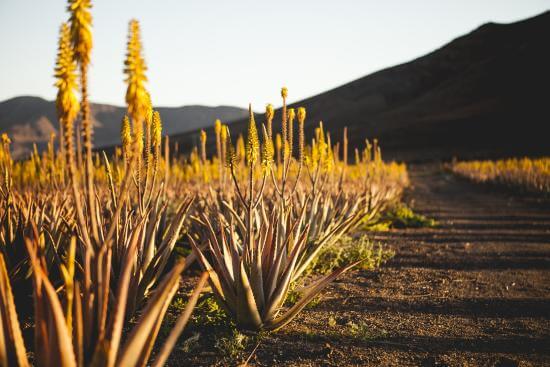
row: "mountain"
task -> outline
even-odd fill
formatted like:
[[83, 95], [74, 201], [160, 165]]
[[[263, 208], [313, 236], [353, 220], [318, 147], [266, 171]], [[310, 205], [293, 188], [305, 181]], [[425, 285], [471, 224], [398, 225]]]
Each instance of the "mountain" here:
[[[38, 97], [23, 96], [13, 98], [0, 103], [0, 132], [8, 133], [13, 142], [12, 150], [15, 157], [21, 157], [31, 151], [33, 143], [37, 144], [38, 149], [43, 149], [47, 144], [51, 133], [57, 133], [58, 125], [55, 103]], [[226, 121], [236, 120], [248, 115], [245, 109], [227, 106], [210, 107], [194, 105], [179, 107], [161, 107], [157, 109], [160, 113], [163, 121], [163, 129], [166, 134], [176, 134], [199, 129], [206, 126], [212, 125], [216, 118]], [[111, 146], [120, 143], [120, 131], [121, 121], [126, 111], [126, 108], [103, 104], [91, 103], [91, 110], [92, 118], [94, 125], [94, 146], [99, 147]]]
[[[365, 138], [379, 138], [386, 157], [406, 161], [460, 158], [550, 154], [550, 138], [548, 126], [550, 122], [550, 50], [547, 43], [550, 38], [550, 11], [532, 18], [509, 24], [488, 23], [428, 54], [410, 62], [385, 69], [323, 93], [293, 104], [292, 107], [305, 106], [308, 114], [306, 128], [310, 134], [321, 119], [331, 132], [333, 141], [340, 140], [343, 126], [348, 126], [351, 146], [363, 146]], [[187, 149], [198, 141], [197, 131], [174, 136], [172, 140], [179, 142], [180, 149]], [[247, 119], [232, 123], [232, 136], [245, 132]], [[209, 142], [213, 141], [211, 128]], [[257, 122], [264, 121], [258, 115]], [[396, 44], [387, 47], [400, 47]]]

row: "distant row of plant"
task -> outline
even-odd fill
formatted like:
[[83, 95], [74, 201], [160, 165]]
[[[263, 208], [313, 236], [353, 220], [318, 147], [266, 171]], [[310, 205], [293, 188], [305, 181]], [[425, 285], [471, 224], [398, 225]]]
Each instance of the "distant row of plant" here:
[[[127, 115], [121, 121], [122, 146], [112, 157], [94, 152], [87, 88], [87, 73], [92, 45], [90, 0], [69, 0], [69, 23], [62, 26], [55, 72], [60, 133], [42, 154], [36, 151], [24, 162], [11, 159], [9, 137], [3, 134], [0, 161], [0, 366], [128, 366], [163, 365], [177, 342], [207, 284], [216, 304], [242, 330], [273, 331], [285, 326], [336, 277], [361, 263], [363, 269], [376, 268], [392, 253], [365, 240], [350, 241], [347, 234], [370, 225], [397, 200], [408, 181], [405, 165], [383, 162], [378, 141], [367, 142], [363, 150], [356, 149], [353, 164], [348, 158], [347, 132], [341, 141], [335, 143], [320, 122], [309, 141], [305, 137], [306, 110], [287, 108], [288, 89], [281, 89], [282, 107], [278, 121], [273, 106], [268, 104], [261, 125], [250, 108], [247, 135], [232, 138], [229, 127], [216, 120], [215, 127], [216, 152], [207, 152], [207, 134], [202, 131], [200, 143], [187, 157], [171, 157], [168, 137], [163, 137], [161, 115], [154, 109], [146, 85], [146, 66], [142, 51], [139, 22], [131, 20], [125, 62]], [[203, 272], [171, 327], [166, 331], [164, 319], [180, 284], [180, 276], [197, 261]], [[162, 328], [164, 338], [162, 345], [156, 343]], [[23, 335], [34, 334], [34, 344]]]
[[456, 162], [452, 164], [451, 170], [456, 174], [476, 182], [498, 184], [528, 192], [539, 193], [546, 195], [550, 194], [550, 158], [515, 158], [493, 161], [474, 161]]

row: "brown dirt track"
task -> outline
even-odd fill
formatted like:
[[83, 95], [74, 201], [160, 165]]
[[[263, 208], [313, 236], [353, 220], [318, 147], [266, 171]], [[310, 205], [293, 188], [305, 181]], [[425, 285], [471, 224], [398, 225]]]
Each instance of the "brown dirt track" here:
[[[372, 235], [373, 239], [386, 243], [396, 250], [396, 256], [379, 270], [372, 272], [354, 271], [343, 277], [323, 294], [321, 302], [307, 309], [284, 330], [263, 338], [249, 364], [267, 366], [539, 366], [550, 365], [550, 206], [547, 202], [459, 180], [434, 165], [409, 167], [412, 187], [407, 194], [407, 199], [419, 213], [435, 218], [440, 223], [437, 228], [405, 229]], [[175, 350], [170, 360], [169, 365], [236, 365], [235, 360], [221, 359], [210, 345], [201, 344], [200, 349], [185, 355]], [[242, 354], [243, 359], [253, 350], [254, 342]]]

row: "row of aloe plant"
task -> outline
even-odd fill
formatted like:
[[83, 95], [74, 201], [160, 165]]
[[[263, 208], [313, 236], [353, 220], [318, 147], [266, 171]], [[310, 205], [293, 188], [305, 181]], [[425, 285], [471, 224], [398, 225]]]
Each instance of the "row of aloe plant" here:
[[[11, 158], [9, 137], [4, 136], [0, 153], [0, 325], [0, 365], [29, 365], [29, 355], [34, 364], [48, 366], [140, 366], [165, 364], [207, 281], [218, 302], [241, 328], [251, 330], [277, 330], [289, 322], [334, 279], [360, 262], [353, 262], [317, 279], [306, 277], [306, 270], [322, 249], [372, 219], [399, 195], [407, 180], [404, 166], [383, 163], [377, 143], [367, 145], [350, 165], [346, 131], [342, 142], [333, 145], [329, 134], [320, 123], [310, 144], [305, 143], [306, 110], [287, 108], [288, 89], [282, 88], [281, 131], [274, 134], [274, 107], [267, 105], [264, 124], [258, 126], [250, 107], [247, 136], [233, 141], [228, 126], [215, 122], [216, 153], [208, 157], [205, 132], [201, 133], [200, 144], [188, 158], [171, 157], [168, 137], [163, 138], [161, 115], [154, 110], [146, 86], [146, 66], [142, 51], [139, 22], [131, 20], [124, 71], [126, 75], [128, 116], [123, 118], [121, 130], [122, 149], [112, 157], [92, 151], [93, 130], [87, 94], [87, 72], [92, 46], [90, 0], [69, 0], [69, 24], [62, 24], [56, 69], [57, 107], [61, 130], [57, 153], [52, 140], [42, 157], [35, 151], [29, 160], [17, 162]], [[184, 271], [197, 259], [203, 271], [184, 309], [162, 346], [156, 345], [159, 331]], [[299, 284], [300, 299], [291, 308], [284, 307], [289, 291]], [[174, 255], [174, 247], [189, 245], [193, 250], [185, 259]], [[28, 348], [27, 328], [20, 325], [31, 325], [35, 348]]]
[[[105, 155], [104, 162], [109, 184], [98, 189], [93, 162], [91, 117], [87, 97], [87, 72], [92, 44], [90, 0], [70, 0], [68, 9], [70, 14], [69, 24], [62, 24], [56, 69], [57, 103], [61, 134], [58, 158], [61, 181], [68, 184], [64, 186], [51, 179], [52, 186], [35, 193], [31, 184], [20, 192], [12, 185], [16, 164], [9, 156], [9, 144], [3, 144], [2, 179], [2, 241], [0, 260], [0, 366], [29, 365], [27, 344], [22, 336], [20, 317], [31, 321], [35, 340], [32, 358], [33, 364], [48, 366], [143, 366], [148, 363], [166, 311], [179, 285], [181, 274], [187, 265], [184, 258], [167, 267], [192, 201], [185, 197], [172, 215], [168, 215], [167, 201], [162, 189], [158, 164], [160, 158], [161, 120], [144, 101], [148, 97], [134, 91], [143, 91], [141, 72], [145, 66], [141, 55], [138, 22], [131, 21], [126, 68], [128, 79], [128, 110], [133, 120], [134, 142], [125, 162], [126, 168], [119, 181], [113, 178], [109, 161]], [[178, 324], [170, 336], [173, 341], [181, 332], [208, 277], [207, 271], [200, 277]], [[157, 365], [163, 364], [174, 345], [166, 345], [154, 360]], [[144, 151], [139, 127], [145, 124], [148, 143]], [[25, 305], [32, 298], [34, 306], [32, 315], [25, 314]], [[81, 101], [76, 97], [78, 65]], [[82, 134], [74, 132], [76, 126], [82, 126]], [[128, 333], [132, 318], [138, 319]]]

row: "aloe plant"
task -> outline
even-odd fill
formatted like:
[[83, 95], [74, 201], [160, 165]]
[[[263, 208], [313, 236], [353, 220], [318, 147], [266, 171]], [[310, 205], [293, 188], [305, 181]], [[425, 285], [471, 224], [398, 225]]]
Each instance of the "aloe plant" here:
[[262, 129], [264, 138], [261, 156], [262, 168], [262, 177], [259, 184], [255, 184], [254, 172], [259, 156], [260, 146], [253, 114], [250, 108], [247, 151], [247, 161], [249, 173], [246, 191], [242, 188], [235, 175], [235, 161], [230, 140], [227, 164], [232, 176], [235, 195], [239, 198], [243, 217], [234, 209], [229, 207], [229, 217], [224, 217], [221, 213], [212, 220], [203, 214], [199, 223], [207, 228], [208, 236], [202, 243], [197, 243], [193, 237], [188, 237], [204, 270], [211, 273], [210, 284], [219, 302], [234, 319], [239, 327], [252, 330], [277, 330], [289, 322], [324, 288], [339, 275], [359, 263], [354, 263], [325, 276], [302, 289], [300, 300], [286, 312], [281, 312], [291, 285], [300, 275], [302, 265], [307, 266], [308, 260], [304, 260], [310, 225], [305, 218], [307, 203], [300, 208], [291, 201], [287, 202], [282, 194], [281, 200], [275, 203], [266, 204], [264, 198], [266, 179], [271, 173], [273, 161], [273, 150], [269, 148], [270, 139], [265, 127]]
[[[33, 272], [35, 315], [34, 319], [35, 339], [34, 357], [36, 365], [69, 367], [74, 366], [144, 366], [148, 361], [169, 304], [179, 286], [180, 273], [185, 269], [185, 260], [180, 260], [162, 280], [124, 343], [121, 343], [125, 320], [126, 304], [129, 296], [128, 289], [131, 277], [131, 267], [132, 255], [137, 249], [134, 241], [126, 259], [124, 268], [115, 294], [116, 304], [103, 321], [103, 326], [87, 322], [93, 316], [88, 314], [95, 311], [88, 302], [80, 280], [75, 277], [75, 263], [74, 247], [76, 242], [74, 238], [65, 264], [61, 265], [65, 281], [63, 291], [59, 294], [49, 278], [43, 255], [39, 250], [37, 239], [26, 237], [25, 242], [31, 260]], [[0, 364], [4, 366], [28, 366], [27, 350], [21, 335], [21, 330], [4, 259], [4, 255], [0, 253], [0, 336]], [[199, 295], [208, 277], [208, 272], [205, 272], [198, 281], [186, 307], [169, 336], [170, 343], [165, 345], [157, 359], [156, 365], [161, 365], [175, 345], [174, 341], [182, 332], [197, 301]], [[109, 293], [108, 284], [97, 291]], [[94, 293], [94, 297], [100, 294]]]

